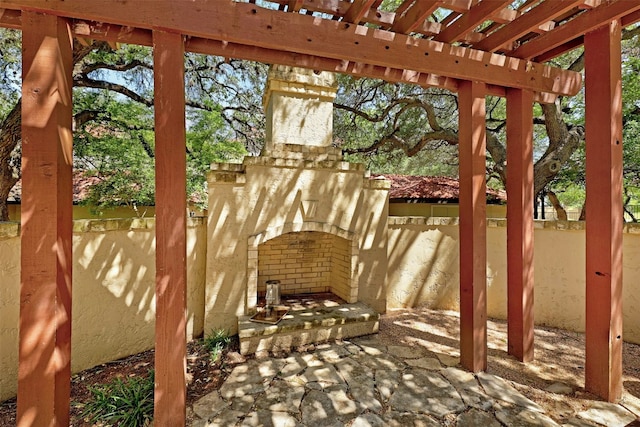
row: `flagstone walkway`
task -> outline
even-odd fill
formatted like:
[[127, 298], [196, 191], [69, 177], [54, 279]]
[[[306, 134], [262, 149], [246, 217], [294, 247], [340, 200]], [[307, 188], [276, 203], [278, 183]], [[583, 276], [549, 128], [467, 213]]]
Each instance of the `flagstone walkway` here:
[[[640, 407], [635, 401], [620, 405], [586, 399], [582, 411], [569, 413], [549, 413], [517, 390], [509, 381], [488, 373], [472, 374], [460, 368], [458, 358], [442, 353], [434, 357], [422, 348], [408, 345], [389, 345], [373, 335], [313, 347], [313, 351], [292, 353], [286, 356], [255, 358], [229, 368], [230, 374], [220, 389], [204, 397], [193, 405], [193, 427], [230, 426], [322, 427], [433, 426], [601, 426], [621, 426], [636, 425]], [[555, 382], [549, 392], [561, 397], [574, 391], [570, 385]]]

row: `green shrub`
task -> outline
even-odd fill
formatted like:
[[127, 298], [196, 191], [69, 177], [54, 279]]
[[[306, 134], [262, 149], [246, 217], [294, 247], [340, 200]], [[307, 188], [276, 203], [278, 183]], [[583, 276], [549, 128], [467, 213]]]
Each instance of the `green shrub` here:
[[205, 336], [204, 341], [204, 346], [210, 354], [210, 358], [212, 362], [216, 362], [222, 353], [222, 352], [229, 344], [231, 340], [227, 331], [223, 329], [213, 329], [209, 335]]
[[144, 377], [134, 377], [124, 380], [117, 378], [111, 382], [103, 385], [89, 388], [92, 395], [91, 401], [85, 405], [82, 415], [93, 423], [101, 422], [110, 425], [115, 425], [125, 427], [141, 427], [149, 425], [153, 417], [154, 401], [154, 372], [150, 370], [148, 375]]

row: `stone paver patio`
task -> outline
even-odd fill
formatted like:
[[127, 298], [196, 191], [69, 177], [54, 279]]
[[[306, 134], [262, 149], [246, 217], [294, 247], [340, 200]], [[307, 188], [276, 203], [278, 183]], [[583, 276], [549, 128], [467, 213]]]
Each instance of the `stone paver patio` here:
[[[417, 426], [621, 426], [636, 425], [640, 407], [636, 402], [613, 404], [587, 399], [583, 411], [562, 416], [563, 424], [559, 424], [543, 408], [515, 389], [509, 381], [488, 373], [472, 374], [459, 367], [457, 358], [444, 354], [434, 358], [422, 348], [403, 344], [393, 345], [384, 343], [375, 335], [318, 345], [310, 352], [289, 354], [285, 356], [256, 358], [230, 368], [229, 376], [220, 389], [204, 397], [193, 405], [193, 426], [275, 426], [279, 427], [310, 426], [314, 427]], [[573, 389], [560, 383], [553, 390], [559, 397]]]

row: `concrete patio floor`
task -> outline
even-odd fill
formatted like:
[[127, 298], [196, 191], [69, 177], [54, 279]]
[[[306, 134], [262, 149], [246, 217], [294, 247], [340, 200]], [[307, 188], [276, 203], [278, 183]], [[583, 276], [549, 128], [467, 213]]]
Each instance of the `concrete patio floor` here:
[[489, 321], [489, 368], [487, 372], [474, 375], [460, 368], [458, 356], [457, 313], [422, 309], [393, 311], [381, 317], [380, 334], [312, 346], [287, 354], [259, 354], [243, 363], [227, 365], [229, 375], [220, 389], [202, 398], [189, 409], [193, 426], [337, 426], [559, 426], [621, 426], [640, 425], [640, 367], [637, 363], [640, 350], [638, 345], [625, 345], [624, 359], [625, 367], [624, 383], [626, 391], [620, 404], [603, 403], [584, 391], [582, 371], [584, 341], [581, 334], [547, 328], [536, 328], [536, 361], [525, 365], [506, 355], [506, 323], [501, 321]]

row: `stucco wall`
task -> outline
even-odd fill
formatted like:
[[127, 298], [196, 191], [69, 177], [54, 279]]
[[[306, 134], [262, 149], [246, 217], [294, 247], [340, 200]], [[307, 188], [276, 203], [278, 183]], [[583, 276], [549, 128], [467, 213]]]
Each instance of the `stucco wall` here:
[[[132, 207], [122, 206], [105, 209], [99, 213], [93, 210], [91, 207], [83, 205], [74, 205], [72, 211], [73, 219], [107, 219], [130, 218], [153, 218], [155, 214], [155, 206], [141, 206], [137, 207], [137, 213]], [[20, 221], [21, 209], [21, 204], [9, 204], [9, 221]]]
[[[83, 220], [74, 222], [74, 238], [72, 369], [77, 371], [153, 347], [154, 325], [154, 220], [127, 219], [123, 220]], [[373, 180], [363, 187], [361, 174], [348, 172], [339, 183], [329, 183], [321, 173], [312, 187], [330, 194], [334, 186], [356, 185], [359, 195], [352, 202], [353, 214], [332, 216], [337, 223], [357, 230], [360, 261], [357, 267], [360, 299], [383, 311], [387, 308], [422, 306], [457, 310], [459, 296], [458, 219], [451, 218], [386, 217], [384, 184]], [[217, 215], [209, 216], [209, 232], [202, 218], [188, 219], [188, 335], [197, 336], [210, 328], [226, 327], [234, 333], [238, 315], [244, 314], [247, 295], [247, 238], [239, 238], [239, 230], [248, 235], [269, 226], [265, 214], [293, 221], [302, 215], [302, 199], [297, 191], [291, 191], [293, 199], [281, 199], [268, 188], [256, 184], [248, 188], [232, 173], [227, 185], [216, 185], [212, 206]], [[585, 231], [583, 222], [535, 221], [535, 318], [537, 323], [580, 331], [584, 330]], [[16, 390], [19, 303], [20, 257], [19, 227], [14, 223], [0, 223], [0, 392], [0, 401], [12, 396]], [[640, 224], [627, 224], [624, 230], [624, 340], [640, 343], [640, 318], [634, 310], [640, 303]], [[506, 318], [506, 221], [488, 220], [487, 241], [488, 315], [497, 318]], [[231, 209], [234, 199], [246, 199], [253, 202], [272, 200], [268, 212], [257, 212], [252, 203], [239, 210]], [[207, 262], [216, 263], [216, 269], [207, 268]], [[300, 174], [300, 170], [293, 169], [287, 173]], [[362, 217], [358, 212], [373, 212]]]
[[[389, 258], [387, 302], [389, 308], [420, 306], [457, 310], [459, 306], [459, 273], [458, 218], [411, 218], [389, 217]], [[534, 274], [535, 281], [534, 300], [534, 314], [536, 323], [583, 332], [585, 323], [585, 238], [584, 223], [575, 221], [535, 221]], [[640, 317], [637, 312], [640, 300], [640, 224], [626, 224], [623, 240], [623, 287], [624, 339], [631, 342], [640, 343]], [[507, 282], [506, 241], [506, 220], [488, 220], [487, 239], [487, 307], [489, 316], [504, 319], [507, 313], [506, 286]]]
[[[389, 216], [412, 216], [435, 217], [459, 217], [459, 205], [454, 203], [405, 203], [391, 202], [389, 205]], [[487, 204], [486, 207], [486, 214], [487, 218], [506, 218], [506, 205]]]
[[[74, 220], [73, 250], [74, 258], [73, 272], [72, 347], [72, 370], [76, 372], [112, 360], [152, 348], [154, 344], [155, 304], [155, 220], [151, 219], [108, 220]], [[0, 401], [15, 394], [17, 383], [17, 371], [20, 265], [20, 242], [18, 224], [0, 222]], [[206, 256], [206, 227], [203, 218], [190, 218], [188, 222], [187, 239], [187, 281], [188, 291], [187, 332], [189, 337], [201, 335], [203, 331], [204, 307], [204, 284]]]

